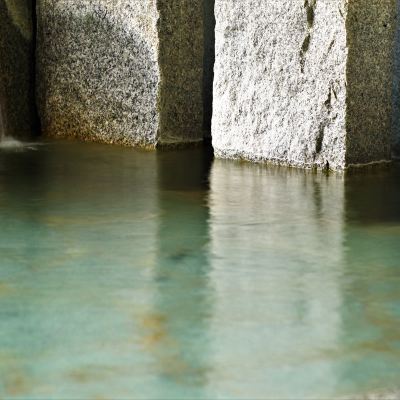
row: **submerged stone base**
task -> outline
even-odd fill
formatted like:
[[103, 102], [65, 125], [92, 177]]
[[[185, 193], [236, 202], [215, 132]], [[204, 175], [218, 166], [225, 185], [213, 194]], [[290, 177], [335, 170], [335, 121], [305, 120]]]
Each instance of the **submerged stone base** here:
[[396, 17], [396, 6], [394, 0], [340, 0], [336, 1], [316, 0], [246, 0], [236, 1], [216, 0], [216, 58], [214, 88], [214, 108], [212, 132], [214, 148], [218, 157], [243, 158], [255, 161], [267, 161], [294, 166], [343, 169], [352, 164], [362, 164], [390, 159], [392, 112], [392, 80]]
[[26, 138], [32, 135], [36, 127], [36, 120], [34, 92], [34, 50], [32, 16], [32, 2], [28, 0], [0, 0], [0, 131], [0, 135], [12, 136], [18, 138]]
[[52, 136], [72, 136], [80, 139], [151, 147], [199, 141], [203, 138], [203, 108], [202, 95], [203, 73], [203, 10], [201, 0], [126, 0], [110, 1], [84, 0], [38, 0], [38, 93], [40, 114], [44, 134]]

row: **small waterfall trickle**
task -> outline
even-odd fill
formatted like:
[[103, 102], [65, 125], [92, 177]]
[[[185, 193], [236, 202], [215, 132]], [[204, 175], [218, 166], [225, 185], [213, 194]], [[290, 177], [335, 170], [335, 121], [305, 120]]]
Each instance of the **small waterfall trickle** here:
[[4, 123], [3, 114], [2, 108], [0, 103], [0, 143], [2, 142], [5, 136], [5, 127]]
[[0, 150], [3, 149], [18, 149], [24, 146], [25, 145], [21, 142], [7, 135], [6, 128], [5, 114], [3, 112], [2, 102], [0, 102]]

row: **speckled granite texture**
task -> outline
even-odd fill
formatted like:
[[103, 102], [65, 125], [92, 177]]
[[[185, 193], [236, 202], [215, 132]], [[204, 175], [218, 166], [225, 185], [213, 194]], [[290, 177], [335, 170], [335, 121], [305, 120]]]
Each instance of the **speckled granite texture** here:
[[38, 0], [38, 103], [44, 134], [52, 136], [72, 136], [80, 139], [151, 147], [202, 140], [203, 26], [201, 0]]
[[0, 109], [2, 124], [6, 135], [18, 138], [28, 138], [35, 132], [36, 122], [34, 91], [34, 51], [32, 17], [32, 2], [28, 0], [0, 0]]
[[390, 159], [392, 104], [391, 95], [396, 7], [395, 0], [280, 0], [244, 0], [236, 1], [216, 0], [216, 58], [214, 88], [214, 109], [212, 129], [213, 143], [217, 157], [242, 158], [254, 161], [268, 161], [293, 166], [344, 169], [350, 164], [360, 164]]

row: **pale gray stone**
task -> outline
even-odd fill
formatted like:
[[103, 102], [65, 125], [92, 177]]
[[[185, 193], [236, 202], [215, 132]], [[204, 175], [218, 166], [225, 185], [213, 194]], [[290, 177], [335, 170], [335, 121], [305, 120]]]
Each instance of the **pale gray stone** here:
[[203, 138], [203, 10], [201, 0], [38, 0], [38, 91], [39, 107], [44, 135], [54, 136], [72, 136], [80, 139], [151, 147], [198, 141]]
[[12, 136], [19, 138], [27, 138], [34, 133], [36, 126], [36, 121], [34, 91], [34, 49], [32, 17], [32, 0], [0, 0], [0, 131], [0, 135]]
[[214, 109], [212, 129], [213, 143], [217, 157], [242, 158], [254, 161], [267, 161], [294, 166], [342, 169], [352, 164], [362, 164], [390, 159], [392, 115], [392, 81], [394, 42], [396, 21], [396, 6], [394, 0], [361, 0], [357, 1], [339, 0], [216, 0], [216, 58], [214, 88]]

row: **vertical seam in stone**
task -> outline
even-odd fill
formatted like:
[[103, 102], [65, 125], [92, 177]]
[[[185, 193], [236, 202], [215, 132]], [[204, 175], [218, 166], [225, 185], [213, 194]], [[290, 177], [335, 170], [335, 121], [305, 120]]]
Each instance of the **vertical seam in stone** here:
[[161, 102], [163, 79], [163, 70], [161, 64], [161, 60], [160, 29], [160, 11], [159, 0], [155, 0], [156, 6], [155, 8], [157, 13], [156, 27], [157, 35], [157, 66], [159, 74], [159, 77], [157, 91], [157, 98], [156, 102], [157, 112], [157, 119], [158, 117], [157, 125], [155, 141], [155, 148], [160, 144], [162, 117], [162, 107]]
[[393, 109], [392, 124], [392, 138], [391, 151], [393, 159], [400, 159], [400, 22], [399, 18], [400, 14], [400, 0], [396, 0], [396, 32], [395, 36], [394, 57], [394, 68], [392, 91], [392, 105]]
[[[320, 124], [318, 130], [316, 141], [314, 160], [315, 160], [317, 156], [321, 153], [323, 146], [325, 135], [325, 131], [329, 124], [329, 117], [331, 113], [332, 107], [332, 92], [336, 98], [336, 94], [333, 88], [332, 83], [329, 88], [327, 99], [324, 103], [324, 105], [326, 109], [327, 115], [323, 119]], [[329, 165], [328, 161], [327, 164]]]
[[345, 131], [344, 142], [344, 167], [345, 169], [348, 159], [348, 137], [347, 126], [348, 104], [348, 81], [347, 83], [348, 78], [347, 63], [349, 51], [348, 42], [349, 42], [348, 35], [348, 22], [347, 18], [348, 8], [348, 0], [346, 0], [344, 6], [344, 13], [339, 5], [338, 9], [340, 14], [340, 15], [344, 21], [345, 27], [345, 32], [346, 54], [346, 58], [345, 77], [344, 82], [345, 92], [344, 113], [345, 117], [344, 126]]
[[38, 79], [37, 74], [37, 55], [38, 33], [38, 23], [37, 12], [38, 14], [37, 6], [38, 8], [37, 0], [32, 0], [32, 39], [33, 43], [32, 56], [32, 66], [33, 92], [34, 106], [34, 110], [35, 116], [34, 114], [33, 128], [36, 128], [37, 132], [35, 132], [36, 136], [41, 134], [41, 125], [38, 108], [37, 87], [37, 83]]

